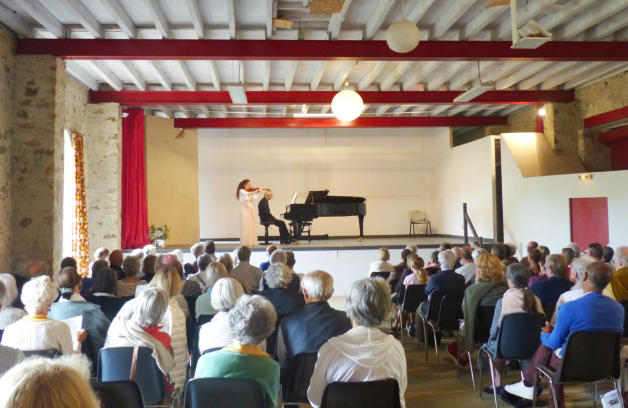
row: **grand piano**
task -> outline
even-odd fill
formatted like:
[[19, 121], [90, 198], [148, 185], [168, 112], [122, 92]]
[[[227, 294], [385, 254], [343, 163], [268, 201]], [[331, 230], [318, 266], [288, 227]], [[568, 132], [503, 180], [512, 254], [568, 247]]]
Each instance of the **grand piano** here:
[[315, 218], [322, 217], [357, 216], [359, 221], [360, 237], [363, 237], [363, 221], [366, 214], [366, 205], [364, 197], [339, 196], [328, 196], [329, 190], [322, 191], [310, 191], [304, 204], [290, 204], [285, 214], [283, 214], [284, 219], [289, 220], [292, 225], [292, 231], [294, 240], [300, 240], [305, 226]]

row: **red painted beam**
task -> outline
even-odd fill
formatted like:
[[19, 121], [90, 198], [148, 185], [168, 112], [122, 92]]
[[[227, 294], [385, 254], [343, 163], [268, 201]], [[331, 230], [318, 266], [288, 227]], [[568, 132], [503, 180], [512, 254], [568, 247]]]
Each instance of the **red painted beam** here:
[[593, 128], [599, 126], [628, 118], [628, 106], [622, 108], [611, 111], [584, 119], [584, 128]]
[[351, 122], [343, 122], [333, 118], [224, 118], [206, 118], [174, 119], [174, 126], [178, 128], [345, 128], [376, 127], [388, 128], [393, 127], [454, 127], [477, 126], [507, 125], [509, 118], [502, 116], [472, 116], [466, 117], [456, 116], [454, 117], [361, 117]]
[[628, 61], [628, 42], [549, 42], [536, 49], [512, 49], [510, 41], [422, 41], [415, 50], [404, 54], [396, 53], [389, 49], [385, 41], [363, 41], [271, 40], [238, 40], [124, 39], [18, 39], [17, 54], [55, 55], [67, 59], [93, 59], [158, 60], [162, 59], [181, 60], [207, 59], [214, 60], [338, 60], [415, 61], [438, 60], [474, 61], [483, 60], [547, 61]]
[[622, 127], [616, 128], [600, 134], [597, 139], [602, 143], [609, 144], [613, 144], [622, 141], [628, 141], [628, 126], [624, 126]]
[[[231, 105], [231, 99], [228, 92], [222, 91], [90, 91], [90, 102], [94, 103], [107, 102], [115, 102], [130, 106], [173, 105]], [[359, 91], [365, 104], [458, 104], [453, 102], [454, 98], [463, 93], [463, 91], [413, 91], [409, 92], [389, 91]], [[521, 104], [535, 104], [541, 102], [572, 102], [574, 98], [574, 91], [490, 91], [471, 101], [462, 104], [502, 104], [506, 105]], [[336, 92], [320, 91], [246, 91], [248, 104], [261, 105], [330, 104]]]

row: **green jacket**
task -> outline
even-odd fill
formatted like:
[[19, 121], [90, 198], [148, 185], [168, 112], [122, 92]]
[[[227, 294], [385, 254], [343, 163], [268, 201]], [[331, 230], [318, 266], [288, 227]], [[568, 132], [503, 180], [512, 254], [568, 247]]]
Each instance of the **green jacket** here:
[[489, 282], [478, 282], [468, 287], [465, 292], [462, 304], [462, 308], [464, 319], [464, 325], [462, 331], [465, 349], [469, 351], [473, 350], [475, 346], [474, 337], [478, 314], [478, 306], [494, 306], [498, 300], [502, 298], [503, 294], [508, 288], [507, 282], [504, 280]]

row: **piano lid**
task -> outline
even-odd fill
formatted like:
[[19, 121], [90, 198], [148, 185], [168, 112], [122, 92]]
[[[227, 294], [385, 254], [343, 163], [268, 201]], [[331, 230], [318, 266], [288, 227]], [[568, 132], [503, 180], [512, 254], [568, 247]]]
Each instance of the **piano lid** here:
[[365, 202], [365, 197], [341, 196], [332, 196], [328, 195], [329, 190], [325, 190], [321, 191], [311, 191], [309, 192], [305, 201], [305, 204], [326, 203], [346, 203]]

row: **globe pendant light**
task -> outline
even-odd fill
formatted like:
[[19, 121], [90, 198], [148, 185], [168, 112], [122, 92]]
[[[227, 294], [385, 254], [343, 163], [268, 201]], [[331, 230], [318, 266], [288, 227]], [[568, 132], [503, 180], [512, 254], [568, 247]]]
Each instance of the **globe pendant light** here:
[[419, 43], [420, 39], [420, 34], [419, 29], [416, 24], [406, 19], [402, 19], [389, 26], [386, 32], [386, 41], [390, 49], [398, 53], [406, 53], [415, 49]]
[[338, 120], [347, 122], [355, 119], [360, 116], [364, 108], [364, 104], [360, 95], [355, 91], [348, 89], [344, 89], [336, 94], [333, 99], [331, 105], [331, 109], [333, 113]]

